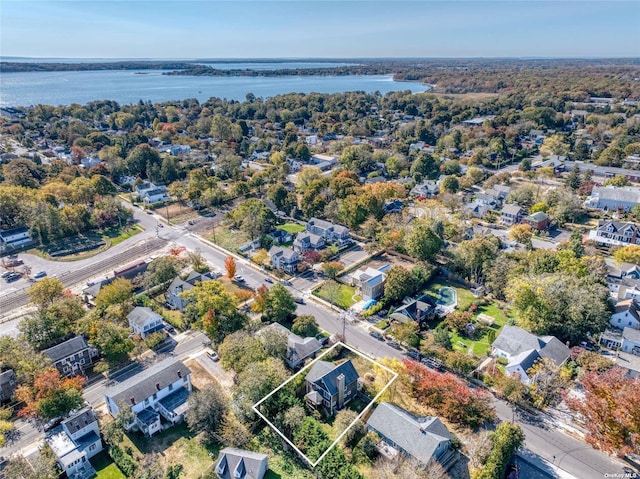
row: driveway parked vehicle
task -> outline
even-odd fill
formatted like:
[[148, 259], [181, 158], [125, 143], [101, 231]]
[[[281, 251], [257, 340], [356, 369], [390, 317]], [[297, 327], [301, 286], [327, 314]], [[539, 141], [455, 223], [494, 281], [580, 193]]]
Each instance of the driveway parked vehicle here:
[[208, 352], [207, 355], [215, 362], [219, 361], [219, 355], [214, 351], [212, 352]]

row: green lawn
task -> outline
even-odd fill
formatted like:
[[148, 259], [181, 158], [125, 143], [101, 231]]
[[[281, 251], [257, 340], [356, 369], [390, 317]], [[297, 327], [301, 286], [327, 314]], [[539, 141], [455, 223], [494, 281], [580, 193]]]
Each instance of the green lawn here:
[[117, 229], [107, 232], [104, 236], [109, 239], [112, 247], [143, 231], [141, 227], [137, 225], [132, 225], [134, 226], [124, 228], [121, 230]]
[[230, 251], [237, 251], [240, 246], [250, 241], [250, 239], [247, 234], [242, 231], [229, 228], [221, 225], [214, 228], [214, 233], [208, 238], [213, 242]]
[[375, 324], [375, 328], [376, 327], [383, 330], [389, 327], [389, 322], [387, 319], [383, 319]]
[[96, 471], [96, 479], [125, 479], [125, 476], [116, 465], [109, 456], [105, 450], [90, 460]]
[[330, 283], [325, 283], [322, 287], [314, 292], [319, 297], [343, 309], [348, 309], [354, 304], [362, 299], [360, 295], [356, 295], [356, 288], [352, 286], [341, 284], [336, 298], [334, 299], [329, 297], [327, 285]]
[[135, 457], [150, 453], [161, 453], [163, 465], [168, 466], [172, 464], [182, 464], [184, 468], [180, 479], [198, 479], [211, 465], [218, 454], [221, 446], [217, 444], [206, 445], [201, 442], [201, 437], [190, 432], [185, 424], [178, 424], [151, 438], [144, 437], [138, 433], [132, 432], [125, 435], [121, 447], [131, 446]]
[[281, 225], [277, 227], [277, 228], [285, 231], [292, 234], [296, 234], [305, 230], [305, 226], [297, 223], [286, 223], [283, 225]]
[[[468, 352], [470, 347], [476, 356], [481, 357], [488, 353], [491, 343], [486, 333], [476, 340], [462, 337], [456, 332], [452, 332], [452, 339], [453, 349], [465, 352]], [[495, 331], [495, 338], [499, 335], [504, 325], [507, 323], [508, 319], [504, 312], [498, 307], [498, 303], [495, 302], [488, 305], [480, 306], [474, 316], [475, 319], [481, 313], [491, 316], [496, 320], [490, 328]]]

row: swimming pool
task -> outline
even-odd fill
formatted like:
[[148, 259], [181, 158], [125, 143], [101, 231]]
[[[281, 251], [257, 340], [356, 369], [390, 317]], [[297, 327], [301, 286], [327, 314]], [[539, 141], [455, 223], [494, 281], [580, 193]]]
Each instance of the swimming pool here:
[[456, 305], [457, 301], [457, 294], [454, 288], [446, 287], [441, 287], [438, 293], [439, 295], [437, 302], [438, 305], [447, 306], [452, 306]]

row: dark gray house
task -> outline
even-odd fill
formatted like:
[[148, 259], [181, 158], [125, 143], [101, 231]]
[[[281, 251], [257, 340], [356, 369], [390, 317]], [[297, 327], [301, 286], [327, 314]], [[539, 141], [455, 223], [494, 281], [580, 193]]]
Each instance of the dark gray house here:
[[13, 369], [10, 369], [0, 373], [0, 403], [10, 400], [13, 395], [15, 391], [16, 385], [16, 377], [15, 373]]
[[[367, 422], [367, 428], [379, 435], [384, 443], [377, 446], [386, 457], [395, 456], [389, 452], [402, 454], [415, 459], [425, 465], [434, 460], [442, 460], [446, 459], [451, 448], [451, 434], [443, 423], [437, 417], [418, 417], [391, 403], [383, 402], [374, 410]], [[389, 447], [396, 451], [388, 451]]]
[[266, 330], [271, 330], [279, 333], [287, 337], [287, 351], [286, 364], [293, 369], [297, 368], [303, 364], [307, 359], [315, 357], [318, 352], [323, 348], [321, 344], [315, 337], [309, 337], [303, 338], [293, 333], [279, 323], [272, 323], [255, 334], [259, 335]]
[[324, 406], [330, 415], [334, 415], [336, 411], [342, 409], [348, 402], [354, 398], [360, 388], [359, 375], [350, 360], [346, 361], [337, 365], [333, 363], [324, 361], [317, 361], [310, 370], [305, 378], [307, 395], [306, 393], [305, 397], [308, 403], [313, 407]]
[[263, 479], [268, 468], [268, 456], [265, 454], [235, 448], [228, 447], [221, 450], [216, 463], [216, 474], [219, 479]]
[[43, 351], [43, 354], [51, 359], [52, 364], [58, 369], [62, 376], [83, 375], [86, 368], [91, 366], [93, 362], [93, 358], [97, 357], [98, 353], [96, 349], [89, 346], [83, 336], [77, 336]]
[[432, 320], [435, 316], [435, 307], [431, 298], [429, 295], [424, 295], [416, 299], [411, 299], [393, 312], [390, 318], [399, 322], [404, 322], [413, 321], [419, 324], [423, 322]]
[[214, 274], [209, 272], [202, 274], [195, 272], [191, 272], [187, 278], [183, 281], [180, 277], [176, 277], [172, 282], [166, 292], [166, 302], [174, 309], [181, 311], [187, 306], [188, 301], [181, 297], [181, 293], [191, 290], [197, 283], [209, 281], [215, 279]]

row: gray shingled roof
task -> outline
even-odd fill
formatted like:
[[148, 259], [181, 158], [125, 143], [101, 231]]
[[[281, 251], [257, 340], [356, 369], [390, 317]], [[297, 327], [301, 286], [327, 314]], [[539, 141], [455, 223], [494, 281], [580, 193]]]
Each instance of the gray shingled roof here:
[[158, 319], [162, 320], [162, 316], [154, 311], [147, 307], [142, 307], [138, 306], [131, 311], [127, 316], [129, 322], [136, 325], [142, 329], [149, 319]]
[[334, 395], [338, 393], [337, 382], [337, 378], [340, 374], [344, 374], [345, 378], [345, 385], [349, 385], [358, 380], [359, 376], [351, 361], [347, 360], [339, 365], [323, 361], [317, 361], [306, 376], [306, 380], [315, 384], [327, 391], [330, 395]]
[[452, 435], [437, 417], [418, 417], [391, 403], [383, 402], [375, 409], [366, 424], [374, 429], [386, 438], [392, 441], [417, 460], [424, 464], [428, 463], [432, 458], [437, 448], [441, 443], [450, 441]]
[[640, 330], [628, 327], [625, 327], [623, 331], [623, 337], [628, 340], [635, 342], [640, 343]]
[[179, 371], [184, 378], [191, 373], [189, 368], [177, 358], [168, 358], [153, 365], [121, 383], [106, 389], [105, 396], [110, 397], [116, 404], [122, 401], [129, 403], [131, 397], [135, 398], [136, 404], [151, 396], [156, 392], [156, 383], [160, 383], [160, 388], [163, 389], [177, 380]]
[[536, 361], [540, 359], [540, 354], [535, 350], [530, 350], [521, 353], [511, 358], [507, 366], [514, 366], [518, 365], [526, 372], [534, 365]]
[[268, 460], [268, 455], [241, 449], [227, 447], [221, 450], [216, 465], [216, 472], [221, 479], [233, 479], [236, 468], [240, 465], [239, 469], [244, 471], [244, 475], [240, 475], [241, 479], [262, 479], [263, 476], [258, 475], [263, 462]]
[[73, 434], [90, 424], [97, 421], [97, 418], [94, 411], [90, 407], [86, 407], [88, 408], [83, 409], [75, 415], [63, 421], [62, 425], [72, 434]]
[[553, 336], [549, 336], [539, 337], [519, 327], [506, 325], [500, 334], [493, 343], [491, 347], [499, 349], [514, 357], [526, 352], [533, 350], [537, 351], [541, 357], [549, 358], [559, 365], [563, 363], [569, 356], [570, 352], [569, 348]]
[[522, 208], [520, 206], [513, 204], [508, 204], [503, 207], [501, 211], [503, 213], [514, 215], [515, 215], [521, 212]]
[[73, 355], [89, 347], [88, 346], [85, 340], [82, 336], [77, 336], [43, 351], [44, 354], [50, 358], [53, 363]]

